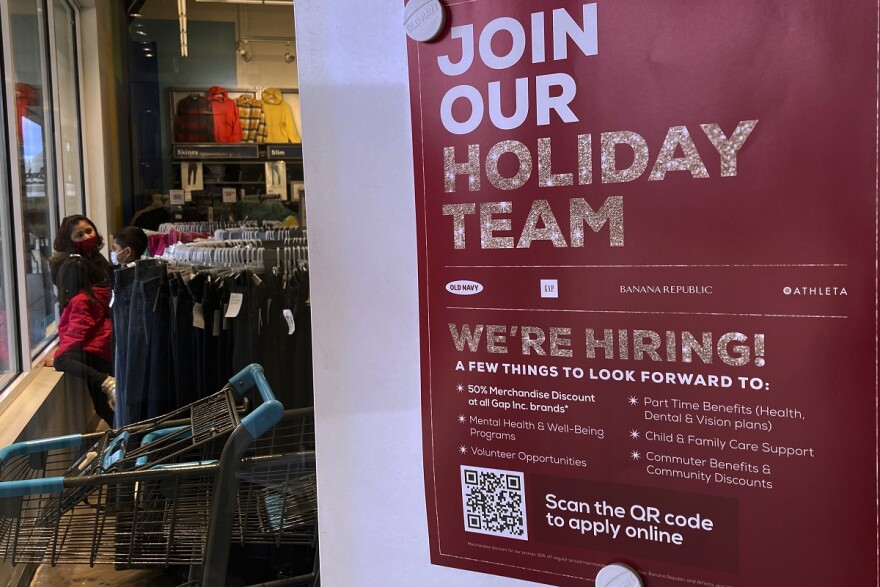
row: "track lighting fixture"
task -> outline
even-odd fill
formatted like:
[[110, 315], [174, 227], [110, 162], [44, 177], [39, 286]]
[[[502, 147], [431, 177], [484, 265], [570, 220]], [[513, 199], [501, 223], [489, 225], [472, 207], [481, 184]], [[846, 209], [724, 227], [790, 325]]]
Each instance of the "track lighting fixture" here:
[[239, 40], [237, 44], [237, 52], [240, 58], [246, 63], [252, 61], [253, 57], [253, 53], [251, 52], [247, 43], [243, 40]]
[[283, 58], [286, 63], [293, 63], [297, 57], [291, 48], [291, 44], [287, 42], [287, 50], [283, 57]]
[[[283, 61], [289, 64], [296, 60], [296, 52], [292, 37], [243, 37], [238, 39], [236, 47], [236, 51], [241, 59], [245, 62], [249, 62], [255, 58], [252, 49], [253, 43], [280, 44], [286, 45], [286, 52], [282, 55]], [[267, 56], [267, 52], [261, 51], [260, 53], [261, 59]]]

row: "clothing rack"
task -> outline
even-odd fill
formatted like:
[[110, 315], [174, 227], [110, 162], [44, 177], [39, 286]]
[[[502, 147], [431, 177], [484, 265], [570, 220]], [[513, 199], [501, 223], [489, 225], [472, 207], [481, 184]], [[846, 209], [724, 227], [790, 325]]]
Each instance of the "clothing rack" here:
[[175, 230], [179, 232], [196, 232], [201, 233], [206, 232], [210, 233], [218, 229], [247, 228], [254, 229], [259, 229], [265, 227], [272, 227], [278, 225], [279, 221], [261, 220], [245, 221], [225, 222], [216, 221], [214, 222], [172, 222], [159, 224], [159, 232], [170, 232]]
[[161, 258], [171, 263], [178, 269], [182, 267], [195, 270], [212, 269], [246, 269], [259, 274], [270, 272], [275, 276], [287, 278], [293, 271], [307, 268], [308, 260], [308, 250], [301, 238], [266, 241], [251, 239], [240, 239], [223, 241], [207, 240], [200, 240], [190, 243], [174, 245], [166, 249]]
[[307, 249], [302, 246], [285, 246], [284, 241], [230, 243], [205, 241], [176, 246], [166, 257], [142, 260], [117, 268], [114, 277], [114, 326], [117, 332], [116, 359], [118, 427], [186, 404], [214, 391], [228, 371], [256, 361], [264, 366], [271, 384], [287, 407], [312, 406], [310, 299], [308, 289]]
[[307, 233], [305, 228], [283, 227], [278, 227], [262, 230], [245, 227], [235, 227], [237, 228], [218, 229], [214, 231], [214, 239], [219, 240], [252, 239], [267, 241], [286, 239], [302, 239], [301, 245], [306, 245]]

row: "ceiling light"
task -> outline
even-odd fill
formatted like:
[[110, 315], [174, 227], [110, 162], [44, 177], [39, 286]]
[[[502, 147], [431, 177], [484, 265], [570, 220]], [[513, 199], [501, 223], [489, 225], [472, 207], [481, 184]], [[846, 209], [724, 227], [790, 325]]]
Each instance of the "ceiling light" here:
[[129, 36], [132, 41], [139, 44], [145, 44], [150, 42], [151, 40], [145, 26], [142, 22], [132, 21], [129, 27]]
[[178, 0], [179, 25], [181, 56], [186, 57], [188, 56], [187, 25], [187, 15], [186, 0]]
[[246, 41], [239, 40], [237, 44], [236, 50], [241, 59], [246, 63], [252, 61], [253, 57], [253, 54], [250, 50]]

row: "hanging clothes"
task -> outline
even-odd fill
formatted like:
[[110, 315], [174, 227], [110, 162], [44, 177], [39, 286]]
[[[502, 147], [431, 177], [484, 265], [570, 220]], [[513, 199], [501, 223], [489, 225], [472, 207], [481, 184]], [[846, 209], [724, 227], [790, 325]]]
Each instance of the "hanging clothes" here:
[[263, 356], [263, 331], [267, 317], [264, 312], [267, 295], [266, 287], [263, 282], [255, 273], [243, 272], [235, 276], [226, 278], [223, 286], [223, 316], [229, 320], [227, 330], [229, 338], [226, 348], [226, 358], [232, 366], [232, 371], [237, 372], [253, 362], [258, 362]]
[[134, 266], [122, 265], [114, 265], [111, 270], [110, 279], [113, 292], [111, 308], [111, 315], [113, 323], [114, 355], [114, 360], [116, 384], [116, 407], [113, 425], [116, 429], [129, 423], [126, 406], [128, 405], [126, 392], [128, 378], [129, 350], [130, 310], [136, 272]]
[[167, 413], [174, 407], [174, 391], [170, 384], [170, 350], [168, 342], [170, 327], [170, 307], [165, 263], [157, 259], [138, 260], [133, 267], [125, 267], [115, 271], [113, 288], [114, 295], [113, 314], [116, 349], [117, 405], [113, 426], [118, 427]]
[[214, 276], [204, 271], [195, 275], [189, 283], [190, 292], [194, 301], [192, 326], [196, 353], [196, 359], [193, 366], [196, 371], [196, 393], [199, 398], [219, 389], [228, 378], [227, 362], [220, 356], [220, 335], [222, 327], [222, 319], [221, 314], [222, 302], [216, 287]]
[[256, 98], [247, 94], [244, 94], [236, 99], [236, 103], [238, 110], [242, 133], [242, 142], [257, 143], [265, 143], [267, 135], [266, 120], [262, 102]]
[[168, 233], [173, 231], [184, 232], [210, 232], [220, 229], [248, 227], [250, 228], [271, 227], [279, 224], [276, 222], [261, 220], [263, 221], [207, 222], [202, 221], [184, 222], [174, 222], [162, 223], [158, 229], [159, 232]]
[[[287, 409], [314, 406], [311, 361], [311, 327], [305, 230], [263, 230], [253, 227], [214, 228], [224, 236], [240, 235], [239, 239], [198, 241], [169, 247], [162, 258], [144, 259], [116, 269], [112, 275], [117, 393], [116, 427], [160, 415], [218, 391], [228, 379], [252, 362], [263, 365], [266, 377], [277, 398]], [[175, 224], [167, 227], [169, 231], [197, 226]], [[255, 240], [260, 235], [273, 240]]]
[[219, 143], [236, 143], [242, 141], [242, 130], [239, 117], [238, 105], [228, 95], [224, 87], [214, 86], [208, 90], [208, 97], [213, 116], [214, 140]]
[[292, 312], [295, 327], [294, 338], [286, 354], [293, 357], [293, 382], [286, 390], [291, 394], [287, 404], [291, 408], [314, 406], [313, 389], [312, 348], [311, 342], [312, 338], [308, 269], [304, 267], [294, 272], [287, 285], [287, 308]]
[[282, 92], [276, 88], [266, 88], [262, 93], [262, 101], [267, 127], [267, 143], [300, 143], [301, 139], [294, 122], [290, 106], [284, 101]]
[[171, 312], [170, 351], [172, 366], [173, 388], [175, 393], [174, 405], [179, 406], [184, 406], [199, 399], [197, 381], [195, 338], [193, 323], [193, 311], [194, 301], [193, 296], [187, 284], [187, 279], [178, 272], [171, 272], [168, 277]]
[[148, 236], [148, 251], [150, 256], [161, 256], [166, 248], [177, 243], [187, 243], [192, 242], [197, 239], [203, 239], [211, 236], [210, 232], [182, 232], [174, 230], [167, 232], [152, 234]]
[[214, 142], [215, 136], [214, 114], [212, 109], [211, 102], [207, 97], [196, 94], [192, 94], [178, 101], [177, 108], [177, 115], [175, 119], [175, 142]]

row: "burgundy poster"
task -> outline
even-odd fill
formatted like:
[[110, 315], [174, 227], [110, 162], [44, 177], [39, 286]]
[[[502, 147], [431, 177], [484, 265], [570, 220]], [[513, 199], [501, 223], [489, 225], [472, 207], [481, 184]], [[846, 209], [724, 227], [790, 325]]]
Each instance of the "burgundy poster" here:
[[592, 584], [600, 568], [615, 562], [634, 568], [646, 586], [878, 585], [877, 288], [878, 0], [768, 2], [755, 0], [693, 2], [475, 0], [445, 3], [446, 24], [437, 38], [408, 44], [419, 246], [424, 467], [432, 563], [556, 585]]

